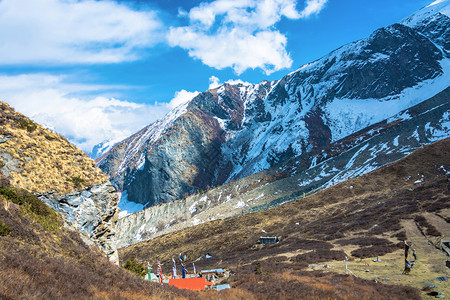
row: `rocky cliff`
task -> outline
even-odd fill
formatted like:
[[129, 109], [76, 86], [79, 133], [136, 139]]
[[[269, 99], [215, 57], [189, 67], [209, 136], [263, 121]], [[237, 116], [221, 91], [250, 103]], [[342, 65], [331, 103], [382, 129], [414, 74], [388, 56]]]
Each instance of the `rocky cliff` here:
[[[141, 203], [149, 206], [175, 200], [182, 196], [213, 185], [221, 184], [227, 180], [231, 170], [231, 164], [227, 169], [222, 167], [223, 147], [224, 142], [235, 132], [241, 130], [243, 121], [246, 104], [250, 101], [261, 104], [273, 84], [267, 81], [259, 85], [225, 85], [218, 89], [211, 90], [201, 94], [188, 103], [179, 107], [163, 118], [120, 143], [98, 161], [100, 168], [111, 176], [113, 184], [120, 190], [127, 191], [129, 201]], [[256, 105], [250, 109], [257, 115], [258, 106]], [[221, 172], [216, 171], [221, 167]]]
[[173, 111], [163, 119], [145, 128], [131, 137], [118, 144], [98, 161], [99, 167], [111, 176], [113, 184], [126, 194], [129, 201], [149, 206], [174, 200], [203, 189], [247, 176], [286, 162], [294, 157], [325, 151], [333, 143], [390, 117], [435, 95], [449, 86], [450, 79], [449, 34], [450, 21], [448, 0], [427, 7], [399, 23], [379, 29], [367, 38], [346, 45], [318, 60], [303, 66], [278, 81], [249, 85], [223, 85], [216, 89], [203, 92], [189, 102]]
[[79, 232], [86, 233], [114, 263], [118, 263], [118, 259], [115, 242], [115, 226], [118, 216], [118, 211], [117, 206], [119, 199], [115, 189], [109, 181], [85, 188], [81, 191], [76, 191], [65, 194], [59, 194], [55, 192], [48, 192], [36, 195], [43, 201], [64, 217], [66, 221], [70, 222]]
[[[298, 199], [309, 193], [318, 191], [393, 163], [427, 144], [450, 137], [450, 87], [439, 94], [393, 116], [335, 142], [330, 143], [323, 151], [312, 151], [293, 158], [287, 162], [216, 188], [172, 202], [151, 207], [119, 219], [117, 225], [117, 244], [119, 248], [175, 231], [217, 219], [224, 219], [243, 213], [265, 209]], [[418, 174], [409, 180], [421, 182], [422, 175]]]
[[62, 215], [66, 221], [81, 232], [85, 233], [113, 260], [117, 260], [114, 243], [114, 227], [117, 216], [117, 204], [119, 199], [114, 188], [108, 180], [107, 176], [97, 168], [93, 160], [74, 146], [65, 138], [43, 127], [17, 112], [7, 104], [0, 102], [0, 165], [1, 171], [8, 179], [12, 185], [32, 192]]

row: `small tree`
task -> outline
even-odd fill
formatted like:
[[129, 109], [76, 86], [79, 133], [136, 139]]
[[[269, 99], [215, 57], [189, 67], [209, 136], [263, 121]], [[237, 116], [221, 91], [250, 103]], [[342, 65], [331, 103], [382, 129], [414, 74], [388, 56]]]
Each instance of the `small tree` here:
[[11, 231], [11, 228], [5, 224], [0, 220], [0, 236], [4, 236], [8, 235]]
[[73, 182], [74, 186], [77, 188], [81, 188], [83, 183], [84, 183], [84, 179], [83, 179], [80, 177], [75, 176], [68, 180], [72, 182]]
[[135, 274], [138, 276], [143, 277], [146, 275], [147, 271], [145, 267], [137, 262], [135, 258], [134, 257], [128, 260], [127, 260], [123, 266], [124, 269], [126, 269]]

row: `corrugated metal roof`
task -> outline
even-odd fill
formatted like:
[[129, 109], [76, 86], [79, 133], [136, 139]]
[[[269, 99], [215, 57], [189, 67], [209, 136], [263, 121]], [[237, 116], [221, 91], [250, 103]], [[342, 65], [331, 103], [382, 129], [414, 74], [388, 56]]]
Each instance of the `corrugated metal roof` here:
[[218, 269], [202, 270], [201, 273], [224, 273], [227, 272], [223, 269], [220, 269], [220, 268]]

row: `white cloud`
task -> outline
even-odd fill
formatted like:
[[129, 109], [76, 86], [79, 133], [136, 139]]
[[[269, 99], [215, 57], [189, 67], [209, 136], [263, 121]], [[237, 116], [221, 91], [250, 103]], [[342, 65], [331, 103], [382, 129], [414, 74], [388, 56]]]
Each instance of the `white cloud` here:
[[107, 140], [119, 140], [125, 138], [138, 130], [164, 116], [172, 108], [167, 103], [151, 105], [141, 104], [100, 96], [83, 99], [69, 95], [73, 92], [106, 90], [113, 87], [64, 83], [64, 77], [45, 74], [26, 74], [15, 76], [0, 75], [0, 100], [8, 103], [21, 113], [67, 137], [82, 150], [89, 152], [98, 143]]
[[306, 0], [306, 4], [305, 8], [301, 11], [300, 15], [302, 18], [306, 18], [314, 14], [318, 14], [324, 7], [328, 0]]
[[136, 11], [126, 6], [112, 1], [70, 0], [1, 0], [0, 5], [0, 64], [45, 63], [111, 63], [134, 60], [139, 58], [139, 50], [153, 45], [163, 37], [158, 32], [162, 26], [158, 20], [155, 11]]
[[168, 103], [168, 107], [171, 109], [172, 109], [191, 100], [200, 93], [198, 91], [192, 92], [187, 91], [183, 89], [183, 90], [175, 92], [175, 95], [173, 99]]
[[220, 86], [220, 85], [219, 81], [220, 82], [219, 78], [215, 76], [211, 76], [209, 79], [209, 88], [207, 89], [214, 89]]
[[239, 84], [246, 85], [251, 85], [251, 83], [244, 81], [240, 79], [233, 80], [231, 79], [225, 82], [231, 85], [235, 85]]
[[[219, 78], [215, 76], [211, 76], [209, 79], [209, 88], [207, 89], [214, 89], [220, 87], [222, 84]], [[241, 85], [251, 85], [251, 83], [244, 81], [243, 81], [240, 79], [230, 79], [224, 82], [231, 85], [243, 84]]]
[[260, 68], [267, 74], [292, 66], [292, 60], [286, 50], [287, 38], [275, 28], [277, 23], [284, 17], [290, 19], [306, 18], [312, 14], [317, 14], [323, 7], [327, 0], [307, 0], [306, 6], [302, 12], [296, 11], [296, 0], [217, 0], [209, 3], [204, 2], [187, 12], [180, 10], [179, 16], [188, 18], [190, 26], [176, 27], [171, 27], [166, 37], [170, 45], [187, 49], [190, 56], [200, 60], [206, 65], [219, 69], [232, 67], [238, 75], [246, 70]]
[[39, 73], [37, 74], [25, 74], [14, 76], [0, 75], [0, 100], [8, 103], [17, 110], [39, 123], [61, 134], [66, 137], [79, 148], [89, 153], [96, 144], [106, 141], [119, 141], [133, 134], [144, 127], [161, 118], [172, 109], [190, 100], [200, 93], [196, 91], [192, 92], [184, 90], [175, 92], [174, 98], [169, 103], [157, 103], [153, 105], [135, 103], [104, 96], [88, 97], [84, 99], [70, 95], [75, 92], [79, 93], [84, 92], [99, 92], [123, 87], [99, 85], [91, 85], [66, 83], [70, 77]]

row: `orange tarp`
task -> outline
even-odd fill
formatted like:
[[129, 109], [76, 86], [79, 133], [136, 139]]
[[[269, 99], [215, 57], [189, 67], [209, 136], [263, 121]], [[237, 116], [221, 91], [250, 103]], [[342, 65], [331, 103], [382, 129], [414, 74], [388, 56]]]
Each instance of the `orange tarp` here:
[[206, 278], [202, 277], [198, 277], [196, 278], [191, 278], [173, 279], [169, 279], [169, 285], [172, 286], [182, 289], [197, 290], [205, 290], [205, 286], [208, 285], [212, 285], [212, 283], [208, 281], [206, 281]]

